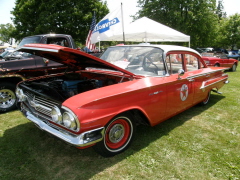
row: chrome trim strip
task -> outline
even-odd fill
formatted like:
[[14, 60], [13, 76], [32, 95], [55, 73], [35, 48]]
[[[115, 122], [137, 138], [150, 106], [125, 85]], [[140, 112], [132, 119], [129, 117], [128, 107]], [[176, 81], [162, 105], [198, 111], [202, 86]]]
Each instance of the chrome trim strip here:
[[55, 53], [60, 52], [58, 50], [54, 49], [38, 48], [30, 47], [22, 47], [19, 49], [24, 49], [37, 50], [45, 51], [52, 52], [57, 52]]
[[[202, 89], [203, 89], [207, 87], [212, 85], [221, 81], [223, 81], [229, 77], [226, 77], [226, 78], [219, 80], [207, 85], [207, 86], [204, 85], [208, 82], [206, 81], [203, 82], [201, 87], [199, 88]], [[225, 80], [224, 84], [226, 82]], [[216, 77], [216, 79], [217, 79], [217, 78]]]
[[195, 75], [187, 77], [187, 79], [189, 79], [203, 76], [212, 74], [216, 72], [226, 70], [230, 68], [224, 68], [226, 69], [216, 70], [210, 72], [204, 73], [197, 75]]
[[[105, 128], [103, 127], [91, 130], [75, 136], [72, 136], [69, 134], [61, 132], [47, 125], [47, 124], [40, 120], [32, 114], [30, 112], [26, 112], [26, 117], [42, 130], [43, 130], [55, 136], [72, 145], [80, 147], [88, 146], [95, 143], [100, 141], [103, 139]], [[89, 134], [94, 132], [100, 132], [100, 135], [102, 136], [96, 137], [85, 137]]]

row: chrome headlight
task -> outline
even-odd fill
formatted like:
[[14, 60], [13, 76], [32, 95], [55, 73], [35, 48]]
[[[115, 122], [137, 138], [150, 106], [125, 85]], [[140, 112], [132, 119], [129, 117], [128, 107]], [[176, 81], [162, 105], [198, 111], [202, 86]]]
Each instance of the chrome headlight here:
[[77, 124], [73, 116], [73, 115], [68, 112], [64, 112], [63, 117], [63, 122], [64, 126], [70, 129], [75, 130], [77, 129]]
[[51, 111], [51, 113], [52, 121], [59, 124], [62, 123], [62, 115], [60, 109], [56, 106], [54, 106]]
[[23, 92], [23, 90], [17, 87], [16, 92], [15, 91], [17, 98], [18, 96], [18, 101], [21, 102], [25, 101], [27, 98], [27, 97]]
[[74, 131], [78, 131], [80, 128], [80, 124], [78, 119], [74, 113], [69, 109], [63, 106], [64, 107], [62, 107], [65, 111], [62, 116], [62, 122], [65, 127]]
[[76, 116], [71, 110], [63, 106], [62, 109], [58, 108], [57, 106], [53, 106], [51, 110], [51, 120], [56, 123], [67, 128], [68, 129], [75, 131], [78, 131], [80, 128], [80, 124], [77, 117]]

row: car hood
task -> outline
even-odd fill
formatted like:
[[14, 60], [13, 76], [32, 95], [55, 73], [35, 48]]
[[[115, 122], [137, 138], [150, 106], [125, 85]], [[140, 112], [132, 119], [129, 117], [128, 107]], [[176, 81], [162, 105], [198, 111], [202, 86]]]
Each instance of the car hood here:
[[57, 45], [49, 44], [27, 44], [17, 49], [19, 51], [26, 52], [52, 60], [80, 70], [83, 70], [88, 67], [94, 68], [98, 68], [110, 70], [119, 71], [123, 73], [128, 75], [133, 76], [134, 74], [126, 70], [107, 62], [97, 57], [88, 54], [79, 50], [69, 48]]

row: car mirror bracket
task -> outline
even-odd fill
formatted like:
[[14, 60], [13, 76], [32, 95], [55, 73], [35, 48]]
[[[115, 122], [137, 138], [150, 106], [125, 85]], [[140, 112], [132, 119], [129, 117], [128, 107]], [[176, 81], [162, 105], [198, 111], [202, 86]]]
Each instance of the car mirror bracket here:
[[180, 75], [181, 76], [183, 76], [185, 72], [183, 69], [179, 69], [178, 72], [178, 79], [181, 79]]

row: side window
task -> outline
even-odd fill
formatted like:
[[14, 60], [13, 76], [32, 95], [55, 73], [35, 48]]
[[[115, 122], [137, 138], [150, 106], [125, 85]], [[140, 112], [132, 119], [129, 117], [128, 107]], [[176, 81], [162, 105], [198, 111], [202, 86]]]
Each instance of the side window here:
[[186, 68], [188, 72], [191, 71], [199, 69], [199, 62], [198, 58], [194, 56], [189, 54], [185, 54], [186, 64]]
[[179, 69], [183, 69], [183, 67], [182, 54], [170, 54], [166, 57], [166, 61], [168, 68], [170, 74], [174, 74], [178, 73]]

